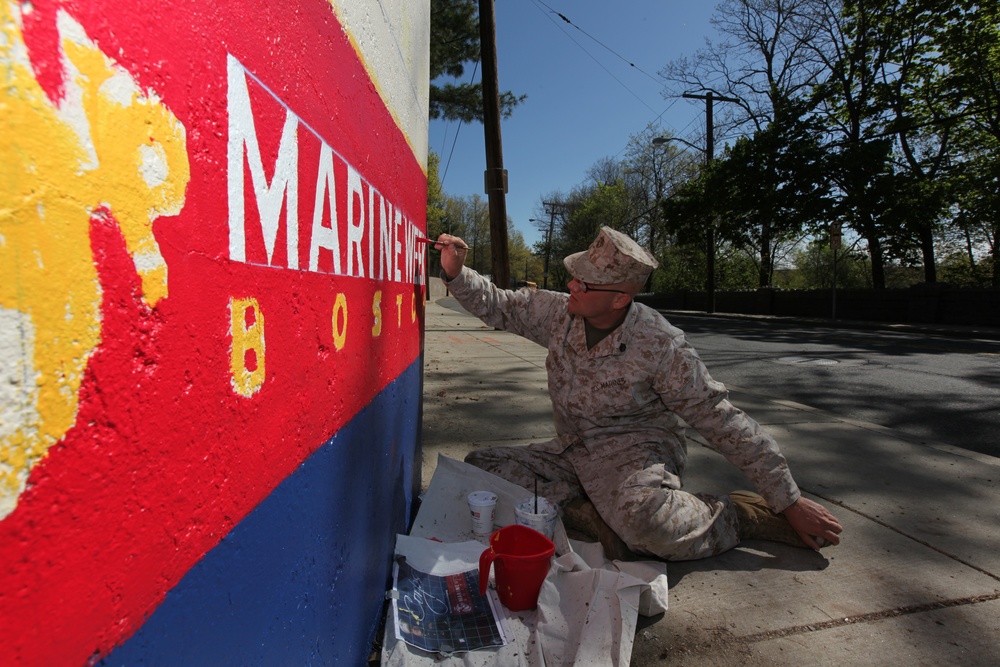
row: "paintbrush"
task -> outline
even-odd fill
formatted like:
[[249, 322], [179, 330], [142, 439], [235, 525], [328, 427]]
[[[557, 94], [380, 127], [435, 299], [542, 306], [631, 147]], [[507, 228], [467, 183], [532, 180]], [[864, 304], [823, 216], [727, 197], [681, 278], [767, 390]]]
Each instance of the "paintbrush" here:
[[465, 245], [459, 245], [455, 243], [447, 242], [439, 242], [439, 241], [420, 236], [416, 236], [415, 238], [417, 242], [433, 245], [439, 243], [444, 246], [453, 245], [459, 249], [469, 249], [469, 246]]

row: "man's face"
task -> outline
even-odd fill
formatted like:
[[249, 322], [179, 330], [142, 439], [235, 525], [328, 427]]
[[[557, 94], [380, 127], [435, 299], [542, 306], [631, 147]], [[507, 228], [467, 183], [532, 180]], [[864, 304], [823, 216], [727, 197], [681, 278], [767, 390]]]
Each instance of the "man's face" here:
[[569, 281], [568, 286], [570, 293], [568, 304], [568, 312], [572, 315], [588, 318], [595, 318], [610, 314], [614, 310], [616, 298], [623, 294], [627, 294], [621, 285], [591, 285], [574, 278]]

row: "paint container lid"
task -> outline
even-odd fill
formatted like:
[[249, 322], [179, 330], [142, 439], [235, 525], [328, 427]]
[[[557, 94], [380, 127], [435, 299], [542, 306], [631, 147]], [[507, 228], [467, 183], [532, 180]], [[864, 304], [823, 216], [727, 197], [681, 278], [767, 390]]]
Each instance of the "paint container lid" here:
[[484, 507], [488, 506], [495, 505], [497, 501], [497, 494], [487, 491], [476, 491], [469, 494], [468, 499], [469, 504], [473, 506], [480, 506]]

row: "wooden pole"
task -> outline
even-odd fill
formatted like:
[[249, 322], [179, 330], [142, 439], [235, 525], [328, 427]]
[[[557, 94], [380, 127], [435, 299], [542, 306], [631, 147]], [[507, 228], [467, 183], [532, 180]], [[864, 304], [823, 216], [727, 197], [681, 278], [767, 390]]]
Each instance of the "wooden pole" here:
[[501, 117], [496, 50], [496, 38], [494, 0], [479, 0], [483, 100], [486, 158], [485, 187], [489, 205], [492, 257], [492, 281], [501, 288], [510, 288], [510, 275], [505, 194], [507, 190], [507, 175], [503, 165], [501, 133], [500, 125]]

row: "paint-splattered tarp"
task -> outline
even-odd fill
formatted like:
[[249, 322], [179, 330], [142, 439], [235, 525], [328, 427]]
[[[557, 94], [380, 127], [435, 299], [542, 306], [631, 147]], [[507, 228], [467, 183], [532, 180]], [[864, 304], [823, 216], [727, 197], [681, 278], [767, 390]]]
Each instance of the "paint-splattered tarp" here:
[[[636, 562], [606, 561], [601, 545], [569, 540], [560, 520], [555, 531], [556, 554], [539, 596], [539, 609], [523, 612], [508, 612], [507, 622], [513, 642], [502, 647], [444, 656], [424, 653], [395, 639], [391, 615], [387, 619], [381, 663], [391, 667], [435, 665], [445, 667], [499, 665], [525, 667], [546, 667], [601, 664], [622, 667], [629, 666], [638, 615], [654, 615], [667, 610], [666, 563], [650, 561]], [[437, 468], [422, 503], [410, 536], [398, 535], [395, 551], [421, 570], [444, 576], [476, 566], [485, 544], [475, 542], [466, 497], [473, 490], [487, 490], [498, 494], [496, 527], [514, 523], [514, 507], [532, 493], [484, 471], [446, 457], [439, 457]]]

